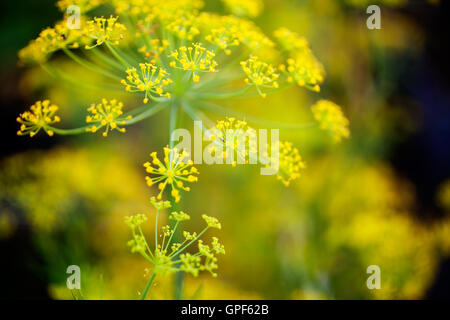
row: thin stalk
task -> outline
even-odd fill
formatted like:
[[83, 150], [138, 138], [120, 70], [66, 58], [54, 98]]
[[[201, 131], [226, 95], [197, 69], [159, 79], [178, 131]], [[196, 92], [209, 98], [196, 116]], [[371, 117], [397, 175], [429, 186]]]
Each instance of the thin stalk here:
[[[194, 121], [199, 120], [204, 121], [206, 122], [208, 127], [210, 127], [214, 126], [214, 122], [208, 118], [208, 117], [198, 110], [194, 110], [186, 101], [184, 104], [183, 102], [183, 107], [186, 112]], [[207, 129], [206, 126], [203, 125], [203, 129], [205, 130]]]
[[79, 134], [86, 133], [86, 129], [90, 128], [90, 126], [86, 126], [82, 127], [73, 129], [63, 129], [55, 128], [51, 127], [51, 130], [55, 133], [59, 135], [75, 135]]
[[169, 124], [169, 143], [170, 149], [172, 149], [174, 143], [172, 139], [172, 134], [175, 130], [177, 125], [178, 111], [177, 101], [172, 101], [171, 108]]
[[106, 41], [106, 45], [107, 47], [113, 55], [124, 67], [129, 68], [131, 67], [131, 64], [130, 64], [121, 57], [118, 53], [114, 48], [112, 48], [114, 47], [107, 42]]
[[155, 251], [158, 247], [158, 224], [159, 210], [157, 210], [155, 220]]
[[179, 224], [179, 221], [177, 221], [173, 229], [173, 231], [170, 237], [169, 238], [167, 243], [164, 249], [166, 251], [167, 251], [173, 237], [176, 231]]
[[120, 64], [116, 61], [107, 55], [101, 50], [97, 47], [96, 47], [91, 50], [91, 51], [93, 54], [105, 63], [114, 68], [118, 71], [123, 71], [121, 64]]
[[318, 126], [317, 123], [311, 122], [313, 123], [292, 124], [274, 121], [264, 119], [248, 115], [244, 113], [213, 104], [203, 102], [197, 105], [199, 108], [219, 114], [227, 116], [231, 116], [238, 117], [242, 119], [262, 126], [266, 126], [270, 128], [275, 128], [291, 130], [299, 130], [315, 128]]
[[[168, 104], [163, 103], [155, 105], [153, 108], [150, 108], [129, 120], [126, 120], [124, 125], [131, 125], [137, 123], [154, 115], [165, 108]], [[86, 133], [86, 129], [91, 128], [91, 125], [87, 125], [89, 126], [84, 126], [79, 128], [69, 129], [63, 129], [51, 127], [49, 125], [48, 129], [50, 129], [55, 133], [61, 135], [75, 135], [79, 134]]]
[[122, 79], [118, 76], [108, 71], [98, 67], [75, 54], [66, 48], [62, 48], [63, 52], [76, 62], [82, 66], [92, 71], [99, 73], [103, 75], [119, 81]]
[[138, 228], [138, 229], [142, 238], [143, 240], [144, 238], [145, 245], [147, 249], [148, 253], [149, 252], [152, 259], [153, 261], [154, 257], [150, 248], [147, 242], [142, 229], [139, 225]]
[[175, 252], [174, 254], [170, 255], [170, 257], [174, 257], [182, 252], [186, 249], [201, 237], [209, 228], [209, 226], [204, 229], [192, 240], [187, 244]]
[[51, 76], [57, 79], [67, 82], [67, 83], [78, 87], [78, 89], [83, 89], [83, 90], [87, 89], [94, 90], [102, 89], [115, 91], [119, 92], [123, 92], [123, 88], [117, 85], [111, 84], [102, 84], [94, 83], [83, 81], [77, 81], [73, 79], [69, 76], [64, 75], [64, 73], [55, 69], [47, 63], [39, 65], [43, 68], [44, 72], [45, 71]]
[[[177, 126], [178, 115], [179, 109], [177, 103], [179, 102], [175, 100], [176, 101], [172, 101], [170, 117], [169, 126], [169, 145], [172, 150], [174, 142], [172, 139], [172, 134]], [[182, 294], [184, 285], [184, 272], [176, 272], [174, 278], [174, 298], [177, 300], [181, 299]], [[174, 241], [179, 241], [181, 235], [180, 230], [174, 229]], [[177, 204], [174, 198], [171, 196], [172, 207], [175, 212], [177, 209]], [[173, 155], [171, 152], [171, 158]]]
[[157, 273], [153, 272], [147, 283], [145, 288], [141, 296], [141, 300], [145, 300], [145, 299], [152, 284], [156, 276], [156, 274]]
[[156, 105], [141, 113], [129, 120], [126, 120], [125, 125], [129, 125], [134, 124], [150, 117], [154, 115], [164, 109], [167, 105], [166, 103], [160, 103]]
[[251, 88], [251, 86], [247, 86], [242, 89], [234, 92], [220, 93], [202, 94], [198, 94], [197, 97], [201, 99], [226, 99], [233, 98], [241, 96]]
[[103, 273], [101, 273], [100, 276], [100, 298], [98, 299], [103, 300]]

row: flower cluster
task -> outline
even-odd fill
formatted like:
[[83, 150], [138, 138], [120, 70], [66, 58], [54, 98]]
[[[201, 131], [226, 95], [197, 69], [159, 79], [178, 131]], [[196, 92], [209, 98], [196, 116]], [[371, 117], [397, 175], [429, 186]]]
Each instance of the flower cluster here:
[[262, 97], [266, 97], [266, 94], [261, 91], [261, 88], [278, 88], [279, 86], [277, 81], [279, 77], [279, 73], [276, 73], [276, 69], [271, 65], [259, 60], [257, 57], [250, 57], [248, 60], [241, 62], [241, 65], [243, 70], [247, 76], [245, 82], [250, 85], [254, 85]]
[[[82, 7], [85, 13], [82, 17], [80, 30], [68, 28], [65, 20], [44, 31], [18, 54], [23, 63], [32, 62], [47, 63], [51, 70], [62, 73], [51, 66], [47, 60], [54, 51], [61, 50], [76, 63], [111, 80], [120, 81], [128, 93], [142, 92], [144, 105], [152, 102], [150, 108], [157, 104], [169, 102], [181, 105], [188, 103], [196, 104], [211, 98], [234, 97], [252, 95], [252, 88], [262, 97], [266, 97], [267, 93], [284, 89], [293, 83], [318, 92], [324, 79], [324, 69], [312, 52], [306, 39], [283, 27], [274, 32], [275, 42], [251, 21], [243, 16], [256, 16], [262, 8], [261, 1], [224, 1], [233, 14], [224, 16], [216, 13], [201, 12], [203, 1], [174, 0], [158, 1], [154, 0], [144, 1], [99, 0], [91, 2], [78, 0], [73, 3]], [[95, 8], [101, 4], [111, 4], [118, 16], [102, 17], [88, 17], [89, 10]], [[156, 113], [142, 108], [133, 123], [141, 121]], [[57, 133], [62, 134], [80, 133], [79, 129], [59, 129]], [[200, 82], [201, 73], [215, 73], [209, 77]], [[62, 9], [67, 7], [69, 1], [59, 1], [58, 6]], [[89, 50], [105, 44], [105, 50]], [[186, 114], [195, 119], [195, 112]], [[119, 15], [126, 15], [125, 19], [119, 20]], [[229, 91], [237, 86], [242, 88]], [[121, 41], [121, 49], [116, 47]], [[107, 83], [112, 87], [115, 83]], [[186, 45], [188, 40], [192, 45]]]
[[119, 125], [125, 125], [127, 120], [131, 120], [133, 118], [130, 116], [123, 117], [123, 103], [118, 101], [114, 99], [109, 101], [104, 98], [101, 103], [97, 104], [93, 104], [88, 108], [88, 112], [91, 114], [86, 117], [86, 123], [92, 124], [90, 127], [86, 128], [86, 132], [90, 132], [94, 133], [105, 126], [105, 131], [102, 133], [105, 138], [110, 130], [115, 130], [125, 133], [127, 129], [119, 127]]
[[200, 31], [195, 24], [195, 17], [191, 12], [186, 12], [179, 16], [174, 16], [168, 15], [169, 19], [166, 21], [168, 22], [166, 28], [179, 38], [189, 40], [187, 41], [192, 41], [195, 37], [199, 35]]
[[167, 72], [163, 69], [158, 69], [154, 64], [148, 63], [141, 63], [139, 66], [139, 72], [134, 68], [130, 68], [126, 70], [127, 75], [126, 80], [124, 79], [120, 82], [125, 86], [127, 92], [144, 92], [145, 94], [143, 101], [145, 104], [148, 103], [149, 99], [156, 100], [152, 93], [160, 97], [165, 97], [170, 98], [170, 93], [165, 91], [165, 87], [172, 83], [171, 79], [167, 77]]
[[[246, 121], [238, 120], [234, 118], [227, 118], [216, 122], [218, 123], [208, 131], [210, 134], [210, 138], [214, 143], [207, 149], [211, 154], [222, 153], [224, 159], [227, 159], [227, 164], [230, 163], [234, 166], [238, 165], [234, 158], [234, 152], [243, 163], [252, 163], [249, 159], [254, 159], [253, 164], [258, 162], [268, 167], [272, 164], [277, 164], [278, 171], [277, 177], [285, 186], [289, 186], [290, 182], [298, 178], [302, 169], [307, 168], [297, 148], [293, 147], [292, 143], [279, 141], [273, 146], [268, 143], [264, 152], [258, 152], [256, 131], [248, 125]], [[272, 155], [272, 147], [278, 148], [278, 152]], [[233, 159], [232, 163], [229, 159]]]
[[68, 28], [66, 20], [61, 21], [56, 23], [54, 27], [49, 27], [40, 32], [39, 36], [26, 47], [19, 51], [19, 58], [22, 64], [31, 63], [44, 63], [53, 52], [65, 48], [79, 48], [81, 44], [85, 44], [89, 43], [89, 39], [84, 36], [81, 30], [73, 29]]
[[288, 142], [279, 142], [279, 171], [277, 177], [284, 185], [289, 186], [290, 182], [296, 179], [300, 176], [300, 170], [306, 168], [306, 164], [302, 159], [297, 148], [293, 147], [292, 143]]
[[215, 54], [211, 51], [203, 47], [198, 43], [194, 43], [191, 47], [187, 47], [183, 46], [171, 53], [170, 57], [174, 59], [170, 64], [171, 68], [176, 68], [184, 70], [188, 70], [192, 72], [192, 77], [194, 82], [198, 82], [200, 78], [198, 74], [200, 72], [216, 72], [217, 62], [214, 60]]
[[103, 17], [97, 17], [87, 22], [87, 26], [85, 32], [95, 41], [93, 45], [86, 45], [84, 49], [91, 49], [104, 43], [115, 45], [118, 45], [120, 40], [124, 40], [124, 35], [127, 29], [123, 24], [117, 22], [118, 18], [111, 16], [107, 19]]
[[329, 132], [333, 138], [334, 142], [340, 142], [343, 138], [347, 138], [350, 136], [349, 123], [348, 119], [344, 115], [340, 107], [334, 103], [330, 101], [325, 100], [321, 100], [314, 104], [311, 108], [314, 117], [318, 122], [321, 129]]
[[223, 23], [222, 20], [227, 20], [233, 17], [220, 17], [215, 15], [204, 13], [200, 17], [202, 24], [209, 27], [209, 34], [205, 35], [205, 40], [213, 45], [217, 46], [218, 50], [223, 50], [227, 55], [231, 55], [232, 52], [230, 48], [240, 46], [240, 40], [239, 38], [240, 34], [240, 29], [236, 24], [231, 24]]
[[199, 174], [198, 170], [193, 166], [193, 162], [191, 160], [187, 160], [189, 156], [185, 150], [180, 152], [176, 149], [171, 149], [165, 146], [164, 151], [164, 157], [163, 162], [158, 159], [157, 152], [151, 153], [152, 161], [146, 162], [144, 166], [150, 175], [146, 177], [147, 185], [150, 186], [157, 184], [160, 191], [157, 197], [159, 201], [162, 199], [162, 195], [168, 184], [171, 188], [171, 196], [174, 197], [176, 202], [180, 201], [179, 189], [186, 191], [190, 191], [190, 187], [185, 187], [183, 183], [187, 182], [191, 183], [199, 180], [195, 175]]
[[28, 135], [31, 137], [35, 136], [42, 128], [49, 136], [54, 136], [54, 132], [50, 125], [55, 123], [60, 122], [60, 117], [54, 114], [58, 111], [58, 106], [51, 104], [49, 100], [43, 101], [38, 101], [30, 107], [30, 111], [26, 111], [17, 118], [17, 122], [21, 123], [20, 130], [16, 133], [19, 135]]
[[291, 83], [295, 83], [302, 87], [318, 92], [320, 91], [320, 85], [324, 79], [324, 70], [322, 65], [313, 54], [306, 39], [291, 31], [286, 28], [281, 28], [273, 32], [280, 44], [289, 55], [285, 64], [280, 64], [279, 69], [286, 77], [287, 82]]
[[[189, 214], [182, 212], [173, 212], [169, 215], [169, 219], [175, 222], [173, 227], [166, 225], [161, 227], [161, 232], [158, 228], [158, 220], [159, 210], [168, 207], [156, 203], [157, 212], [155, 226], [155, 238], [154, 249], [152, 250], [143, 232], [141, 226], [148, 218], [144, 215], [140, 214], [133, 216], [126, 217], [125, 221], [132, 231], [132, 238], [128, 243], [133, 253], [139, 253], [153, 265], [153, 270], [154, 274], [169, 274], [179, 271], [183, 271], [197, 277], [201, 271], [209, 271], [215, 278], [217, 275], [214, 270], [218, 269], [217, 262], [217, 254], [225, 254], [224, 247], [215, 236], [213, 237], [210, 245], [205, 244], [200, 238], [207, 230], [213, 228], [220, 230], [221, 226], [217, 219], [206, 215], [202, 216], [206, 223], [206, 227], [199, 233], [193, 233], [183, 230], [182, 232], [183, 238], [177, 241], [174, 240], [174, 234], [180, 230], [181, 223], [190, 219]], [[197, 242], [198, 251], [195, 253], [189, 253], [185, 251], [189, 248], [193, 246]]]
[[257, 150], [255, 143], [256, 141], [256, 131], [247, 125], [247, 121], [237, 120], [234, 118], [230, 117], [223, 120], [217, 121], [216, 125], [208, 130], [209, 138], [213, 143], [209, 146], [207, 150], [213, 157], [217, 156], [218, 158], [222, 157], [226, 162], [234, 167], [239, 163], [234, 158], [235, 153], [240, 163], [249, 163], [249, 155], [256, 156]]
[[205, 35], [205, 40], [215, 45], [218, 49], [225, 50], [226, 55], [231, 55], [231, 48], [237, 48], [242, 45], [251, 52], [256, 53], [263, 53], [268, 51], [275, 46], [274, 42], [270, 39], [251, 21], [241, 18], [233, 16], [222, 16], [217, 14], [202, 12], [195, 20], [198, 25], [198, 27]]

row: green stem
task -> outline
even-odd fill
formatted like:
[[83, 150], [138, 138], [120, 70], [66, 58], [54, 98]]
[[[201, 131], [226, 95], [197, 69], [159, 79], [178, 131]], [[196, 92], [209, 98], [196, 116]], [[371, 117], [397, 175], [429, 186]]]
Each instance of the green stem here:
[[126, 121], [125, 125], [129, 125], [134, 124], [141, 121], [154, 115], [165, 108], [168, 105], [165, 103], [160, 103], [156, 105], [141, 113], [129, 120], [126, 120]]
[[112, 48], [114, 47], [107, 42], [106, 41], [106, 45], [107, 47], [113, 55], [124, 67], [129, 68], [131, 67], [131, 65], [121, 57], [118, 53], [114, 48]]
[[94, 55], [105, 63], [114, 68], [118, 71], [123, 71], [122, 68], [121, 64], [117, 63], [118, 62], [111, 58], [103, 52], [102, 51], [102, 50], [97, 47], [96, 47], [91, 50], [91, 51]]
[[156, 274], [157, 273], [153, 272], [147, 283], [145, 288], [141, 296], [141, 300], [145, 300], [145, 299], [152, 284], [156, 276]]
[[238, 117], [242, 119], [262, 126], [266, 126], [270, 128], [275, 128], [291, 130], [299, 130], [315, 128], [319, 125], [313, 122], [311, 123], [296, 124], [292, 124], [274, 121], [264, 119], [248, 115], [244, 113], [219, 106], [214, 104], [202, 102], [199, 106], [199, 108], [219, 114], [226, 116], [231, 116]]
[[[169, 141], [170, 149], [173, 149], [173, 145], [174, 143], [172, 139], [172, 134], [177, 126], [177, 122], [179, 109], [177, 103], [179, 102], [175, 100], [176, 101], [172, 101], [170, 117], [169, 126]], [[174, 279], [174, 298], [177, 300], [181, 299], [184, 285], [184, 272], [176, 272]], [[181, 235], [180, 230], [174, 230], [174, 241], [179, 241]], [[177, 209], [177, 205], [175, 199], [171, 196], [172, 208], [175, 212]], [[172, 157], [172, 152], [170, 156]]]
[[[186, 101], [184, 101], [183, 106], [184, 109], [189, 116], [190, 117], [195, 121], [201, 120], [202, 124], [203, 130], [207, 130], [207, 127], [210, 127], [214, 126], [214, 122], [201, 112], [196, 109], [195, 111]], [[206, 122], [206, 125], [203, 124], [203, 122]]]
[[55, 133], [59, 135], [75, 135], [85, 133], [87, 128], [90, 128], [90, 126], [86, 126], [82, 127], [73, 129], [63, 129], [55, 128], [51, 127], [51, 130]]
[[153, 260], [154, 258], [153, 254], [146, 240], [146, 236], [145, 238], [142, 228], [139, 226], [138, 225], [138, 229], [143, 240], [144, 240], [146, 248], [147, 248], [147, 250], [150, 254], [151, 259]]
[[201, 95], [203, 94], [199, 94], [195, 97], [197, 97], [200, 99], [224, 99], [235, 98], [241, 96], [247, 91], [251, 88], [251, 86], [247, 86], [242, 89], [238, 91], [225, 93], [217, 93], [207, 94]]
[[[131, 125], [137, 123], [154, 115], [165, 108], [167, 105], [164, 103], [160, 103], [151, 108], [150, 108], [134, 117], [132, 119], [128, 120], [125, 121], [125, 125]], [[50, 129], [55, 133], [61, 135], [75, 135], [79, 134], [86, 133], [86, 129], [90, 128], [92, 126], [88, 125], [90, 126], [79, 127], [81, 128], [67, 129], [63, 129], [51, 127], [49, 125], [48, 129]]]
[[201, 237], [209, 228], [209, 226], [204, 229], [192, 240], [187, 244], [178, 250], [172, 255], [170, 255], [170, 257], [174, 257], [182, 252], [186, 249]]
[[164, 249], [165, 250], [167, 251], [171, 242], [172, 239], [177, 230], [177, 229], [179, 222], [180, 221], [177, 221], [173, 229], [173, 231], [169, 238], [167, 243]]
[[51, 76], [57, 79], [67, 82], [67, 83], [78, 87], [78, 89], [84, 89], [97, 90], [102, 89], [115, 91], [119, 92], [123, 92], [123, 87], [118, 85], [110, 84], [103, 84], [94, 83], [83, 81], [76, 81], [71, 77], [65, 75], [63, 71], [58, 71], [47, 62], [47, 63], [39, 65], [43, 68], [44, 72], [45, 71]]
[[172, 101], [171, 108], [169, 124], [169, 145], [171, 150], [173, 147], [174, 142], [172, 140], [172, 134], [176, 128], [177, 124], [178, 112], [178, 108], [177, 103], [178, 103], [176, 100]]
[[76, 62], [86, 68], [90, 70], [111, 78], [115, 80], [121, 80], [121, 77], [118, 76], [106, 70], [102, 69], [91, 63], [81, 58], [77, 55], [73, 53], [68, 49], [66, 48], [61, 49], [71, 58]]
[[103, 273], [101, 273], [100, 276], [100, 298], [98, 299], [103, 300]]
[[159, 210], [157, 210], [155, 220], [155, 251], [158, 247], [158, 224]]
[[[184, 285], [184, 273], [180, 271], [179, 271], [175, 273], [174, 278], [174, 299], [178, 300], [182, 298], [183, 291]], [[174, 232], [171, 236], [171, 239], [173, 235], [173, 241], [179, 243], [181, 239], [181, 229], [175, 227], [179, 224], [177, 222], [173, 228]], [[173, 202], [172, 208], [174, 211], [178, 211], [178, 205], [173, 197], [171, 197], [172, 204]], [[179, 264], [179, 262], [175, 261], [173, 262], [174, 266], [180, 265]], [[170, 238], [169, 241], [171, 240]]]

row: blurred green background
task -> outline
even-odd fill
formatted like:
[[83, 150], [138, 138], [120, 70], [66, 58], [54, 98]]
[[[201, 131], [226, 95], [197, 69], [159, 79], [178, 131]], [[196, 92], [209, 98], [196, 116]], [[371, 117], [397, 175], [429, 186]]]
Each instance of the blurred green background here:
[[[382, 9], [382, 29], [371, 31], [365, 25], [367, 1], [299, 0], [264, 0], [265, 10], [255, 21], [268, 34], [281, 25], [305, 36], [328, 73], [321, 95], [341, 105], [350, 120], [351, 138], [340, 145], [334, 144], [321, 132], [281, 131], [281, 139], [293, 141], [307, 163], [307, 170], [290, 188], [284, 188], [277, 180], [260, 175], [258, 166], [199, 166], [200, 180], [181, 201], [188, 212], [217, 216], [224, 226], [219, 235], [228, 252], [219, 260], [219, 278], [188, 278], [183, 298], [223, 299], [407, 299], [449, 297], [448, 267], [450, 219], [449, 148], [450, 126], [448, 45], [440, 32], [449, 4], [436, 1], [377, 1]], [[138, 213], [153, 214], [148, 199], [153, 193], [146, 187], [142, 165], [150, 153], [167, 144], [168, 114], [162, 113], [129, 129], [126, 135], [59, 137], [48, 138], [44, 134], [32, 139], [16, 137], [16, 116], [36, 100], [47, 97], [60, 106], [62, 118], [69, 124], [83, 121], [86, 108], [91, 102], [92, 92], [56, 82], [39, 68], [21, 68], [17, 66], [17, 52], [47, 26], [60, 18], [53, 1], [29, 1], [1, 2], [1, 66], [2, 148], [0, 163], [0, 246], [2, 254], [1, 272], [8, 275], [2, 282], [1, 297], [71, 299], [71, 293], [65, 286], [67, 265], [75, 264], [81, 266], [83, 294], [88, 298], [135, 299], [143, 288], [145, 263], [128, 250], [129, 228], [122, 222], [125, 216]], [[292, 88], [287, 92], [270, 96], [262, 103], [259, 98], [226, 102], [229, 107], [262, 118], [301, 123], [311, 121], [309, 107], [318, 97], [302, 88]], [[377, 264], [381, 269], [382, 289], [368, 291], [366, 267]], [[159, 278], [150, 298], [172, 298], [171, 280]], [[71, 63], [56, 56], [61, 67], [81, 78], [87, 76]], [[205, 8], [219, 11], [223, 9], [218, 1], [208, 0]], [[200, 221], [195, 217], [190, 225], [194, 226]], [[183, 126], [192, 126], [186, 118]]]

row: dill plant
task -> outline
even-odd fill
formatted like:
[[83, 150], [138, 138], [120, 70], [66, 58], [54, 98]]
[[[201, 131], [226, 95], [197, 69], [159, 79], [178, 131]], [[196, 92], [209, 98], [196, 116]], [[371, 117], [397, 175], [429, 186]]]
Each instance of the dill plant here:
[[[95, 0], [59, 0], [56, 5], [64, 12], [72, 4], [79, 6], [82, 12], [80, 29], [71, 29], [66, 25], [67, 15], [53, 26], [45, 29], [18, 54], [22, 65], [38, 64], [57, 79], [77, 85], [77, 81], [50, 63], [52, 54], [60, 50], [83, 69], [104, 76], [104, 83], [90, 83], [95, 87], [107, 86], [122, 93], [127, 92], [143, 105], [130, 110], [118, 99], [109, 100], [100, 97], [87, 108], [86, 123], [76, 128], [67, 129], [54, 126], [59, 122], [58, 107], [47, 100], [37, 102], [16, 119], [20, 124], [18, 135], [35, 136], [41, 129], [50, 136], [101, 132], [106, 137], [112, 131], [125, 133], [127, 127], [155, 115], [165, 109], [170, 108], [170, 133], [176, 129], [179, 115], [183, 114], [195, 120], [202, 120], [218, 133], [210, 139], [216, 141], [210, 151], [224, 157], [238, 149], [227, 141], [223, 130], [230, 129], [245, 132], [252, 129], [244, 119], [249, 118], [254, 124], [281, 128], [300, 129], [316, 127], [328, 131], [336, 143], [349, 136], [348, 122], [339, 106], [323, 99], [311, 108], [317, 124], [283, 124], [253, 117], [220, 106], [220, 100], [248, 97], [264, 97], [295, 85], [318, 93], [325, 76], [324, 68], [312, 51], [306, 39], [286, 28], [278, 28], [270, 38], [250, 19], [257, 16], [262, 10], [262, 0], [235, 1], [224, 0], [224, 5], [233, 14], [224, 15], [202, 11], [203, 0]], [[150, 201], [156, 209], [155, 224], [155, 238], [152, 247], [143, 233], [141, 226], [148, 218], [144, 215], [127, 216], [126, 221], [132, 232], [131, 251], [141, 254], [153, 267], [153, 272], [140, 298], [145, 298], [154, 279], [159, 274], [185, 272], [197, 277], [200, 271], [208, 271], [215, 277], [217, 255], [226, 253], [223, 245], [214, 237], [208, 246], [199, 238], [210, 228], [221, 229], [220, 223], [214, 218], [203, 215], [207, 227], [197, 234], [181, 229], [181, 223], [191, 218], [187, 213], [175, 210], [168, 215], [174, 224], [158, 229], [159, 212], [175, 206], [181, 199], [180, 191], [190, 191], [188, 184], [198, 181], [198, 171], [185, 151], [174, 149], [170, 138], [160, 161], [156, 152], [150, 154], [151, 160], [144, 164], [147, 184], [159, 188], [159, 193]], [[276, 177], [286, 186], [299, 177], [305, 164], [297, 148], [288, 142], [278, 142], [280, 171]], [[263, 164], [267, 164], [269, 153], [259, 156], [251, 149], [240, 156], [247, 162], [253, 157]], [[205, 115], [205, 111], [228, 117], [215, 123]], [[93, 9], [115, 13], [107, 17], [89, 15]], [[187, 252], [195, 243], [198, 249], [196, 253]], [[166, 200], [163, 194], [170, 189]]]

